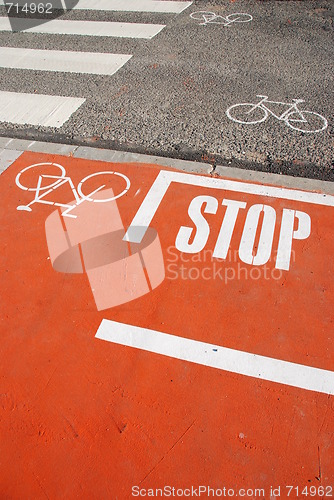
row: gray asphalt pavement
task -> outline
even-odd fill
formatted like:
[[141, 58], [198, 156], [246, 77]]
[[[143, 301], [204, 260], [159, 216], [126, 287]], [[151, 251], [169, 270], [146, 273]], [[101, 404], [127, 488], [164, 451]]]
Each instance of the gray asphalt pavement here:
[[[208, 161], [212, 163], [327, 180], [334, 180], [333, 144], [333, 3], [327, 0], [311, 1], [197, 1], [180, 14], [74, 11], [64, 14], [63, 19], [115, 21], [166, 24], [166, 28], [151, 40], [101, 37], [0, 32], [0, 46], [133, 54], [129, 62], [112, 76], [85, 75], [0, 68], [0, 89], [7, 91], [82, 97], [87, 100], [60, 129], [0, 123], [0, 135], [98, 146], [156, 155]], [[295, 130], [268, 113], [268, 118], [260, 123], [241, 124], [231, 120], [225, 113], [231, 106], [240, 103], [256, 103], [261, 100], [256, 95], [266, 95], [271, 102], [291, 103], [296, 99], [304, 99], [298, 108], [318, 113], [327, 120], [328, 126], [319, 132], [304, 132]], [[239, 12], [250, 14], [254, 18], [249, 22], [225, 25], [209, 23], [204, 25], [189, 16], [196, 11], [210, 11], [223, 16]], [[292, 120], [300, 118], [296, 115], [290, 121], [290, 125], [323, 129], [326, 122], [314, 115], [307, 115], [307, 125]], [[243, 108], [233, 108], [230, 114], [238, 119], [248, 120], [250, 115], [243, 114]], [[289, 106], [268, 105], [268, 109], [282, 114]], [[266, 111], [256, 109], [256, 120], [265, 117]]]

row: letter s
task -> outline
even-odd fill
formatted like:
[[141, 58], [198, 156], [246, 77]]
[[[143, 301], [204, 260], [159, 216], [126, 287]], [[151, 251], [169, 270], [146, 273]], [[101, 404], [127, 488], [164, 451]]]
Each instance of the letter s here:
[[209, 236], [210, 230], [208, 223], [201, 213], [202, 206], [205, 204], [204, 213], [216, 214], [218, 206], [218, 200], [211, 196], [198, 196], [192, 200], [189, 206], [188, 211], [189, 216], [196, 226], [196, 233], [192, 242], [193, 243], [189, 243], [193, 230], [191, 227], [181, 226], [177, 235], [175, 245], [180, 252], [191, 253], [191, 254], [200, 252], [206, 244]]

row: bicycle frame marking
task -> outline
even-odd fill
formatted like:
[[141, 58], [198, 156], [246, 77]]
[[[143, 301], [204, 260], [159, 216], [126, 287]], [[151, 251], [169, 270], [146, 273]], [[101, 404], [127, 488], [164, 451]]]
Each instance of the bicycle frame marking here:
[[[230, 20], [229, 21], [228, 16], [224, 18], [223, 16], [219, 15], [215, 15], [214, 17], [208, 18], [204, 15], [203, 14], [204, 22], [198, 24], [201, 24], [199, 25], [215, 24], [220, 24], [224, 26], [228, 26], [234, 22], [237, 22], [237, 20]], [[221, 19], [225, 22], [220, 22], [216, 20], [219, 19]]]
[[[249, 113], [255, 109], [259, 107], [266, 110], [269, 113], [277, 119], [280, 120], [285, 120], [292, 110], [293, 110], [299, 114], [302, 118], [301, 120], [292, 120], [294, 121], [298, 121], [306, 123], [307, 121], [304, 117], [302, 113], [303, 112], [299, 110], [297, 106], [298, 102], [303, 102], [303, 100], [298, 100], [300, 99], [294, 100], [297, 102], [292, 103], [288, 103], [276, 101], [270, 101], [267, 97], [265, 98], [264, 98], [252, 108], [249, 112]], [[276, 115], [271, 109], [264, 105], [264, 103], [276, 104], [280, 104], [285, 105], [290, 107], [280, 115]]]

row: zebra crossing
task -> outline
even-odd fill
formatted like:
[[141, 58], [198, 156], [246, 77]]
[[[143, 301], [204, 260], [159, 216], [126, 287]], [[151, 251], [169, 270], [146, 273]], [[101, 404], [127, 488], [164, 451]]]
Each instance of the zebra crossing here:
[[[17, 69], [112, 76], [132, 58], [133, 54], [87, 52], [9, 47], [0, 47], [0, 68]], [[73, 97], [0, 91], [0, 122], [24, 125], [29, 125], [60, 128], [82, 105], [86, 100], [83, 96]], [[27, 27], [24, 19], [15, 19], [16, 25], [20, 29], [20, 23], [23, 32], [66, 36], [70, 35], [151, 40], [165, 28], [166, 24], [96, 21], [81, 21], [75, 20], [53, 19], [41, 24]], [[73, 9], [93, 11], [138, 12], [173, 14], [178, 14], [190, 6], [193, 2], [170, 0], [108, 0], [79, 0]], [[12, 31], [10, 21], [7, 16], [0, 16], [0, 32]], [[0, 5], [5, 5], [5, 0], [0, 0]]]

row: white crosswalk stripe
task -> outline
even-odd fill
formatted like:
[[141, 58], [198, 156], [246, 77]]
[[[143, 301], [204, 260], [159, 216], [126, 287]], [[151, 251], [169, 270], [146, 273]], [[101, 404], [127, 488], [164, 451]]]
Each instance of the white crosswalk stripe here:
[[[77, 4], [73, 8], [73, 10], [94, 10], [113, 11], [136, 12], [168, 13], [180, 13], [192, 4], [192, 2], [181, 1], [157, 0], [83, 0], [79, 0]], [[22, 5], [28, 1], [26, 0], [15, 1], [20, 5]], [[4, 0], [0, 0], [0, 5], [5, 5]]]
[[37, 94], [32, 94], [9, 92], [0, 91], [0, 121], [18, 124], [27, 124], [54, 127], [60, 128], [70, 117], [86, 100], [82, 98], [54, 96]]
[[[39, 33], [63, 35], [74, 35], [97, 36], [131, 38], [139, 38], [150, 39], [157, 35], [166, 25], [154, 24], [126, 23], [116, 22], [86, 21], [58, 20], [51, 20], [46, 23], [27, 28], [27, 20], [23, 18], [21, 19], [16, 19], [15, 23], [17, 30], [32, 33]], [[0, 31], [12, 31], [8, 17], [0, 17]]]
[[53, 71], [107, 75], [111, 75], [117, 72], [132, 56], [123, 54], [98, 53], [80, 52], [30, 49], [22, 48], [0, 47], [0, 67], [16, 69], [23, 69]]
[[145, 12], [168, 13], [180, 13], [192, 4], [191, 3], [193, 2], [159, 0], [144, 0], [140, 1], [136, 0], [80, 0], [74, 7], [74, 9], [87, 10], [121, 11]]
[[[124, 54], [51, 50], [10, 47], [0, 47], [0, 68], [8, 68], [16, 70], [31, 70], [111, 76], [115, 73], [131, 59], [132, 54]], [[60, 128], [85, 101], [84, 97], [67, 97], [52, 95], [0, 91], [0, 122]], [[15, 18], [15, 31], [21, 31], [25, 33], [60, 35], [77, 35], [84, 36], [151, 40], [165, 28], [165, 24], [155, 24], [149, 23], [54, 19], [39, 24], [38, 20], [29, 19], [27, 28], [27, 18]], [[119, 12], [179, 14], [191, 5], [192, 1], [160, 0], [79, 0], [74, 7], [75, 10], [100, 11], [112, 11]], [[0, 16], [0, 31], [13, 32], [12, 26], [7, 16]], [[9, 2], [0, 0], [0, 5], [4, 5]], [[16, 0], [21, 7], [23, 0]], [[35, 88], [37, 83], [35, 78]]]

